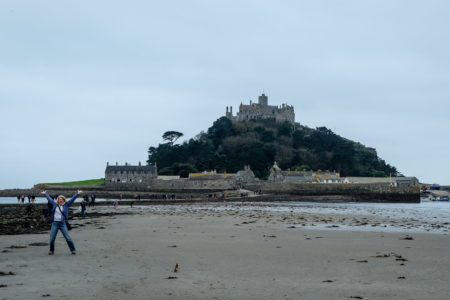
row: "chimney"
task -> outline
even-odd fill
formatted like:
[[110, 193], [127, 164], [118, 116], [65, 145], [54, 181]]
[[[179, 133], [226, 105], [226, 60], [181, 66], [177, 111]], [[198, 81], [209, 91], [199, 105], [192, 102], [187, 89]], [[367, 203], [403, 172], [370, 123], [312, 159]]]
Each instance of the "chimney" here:
[[107, 166], [109, 166], [109, 162], [107, 162]]
[[141, 163], [140, 160], [138, 165], [141, 166]]
[[125, 162], [125, 166], [128, 166], [128, 164], [129, 163]]
[[118, 162], [116, 162], [116, 166], [118, 166]]

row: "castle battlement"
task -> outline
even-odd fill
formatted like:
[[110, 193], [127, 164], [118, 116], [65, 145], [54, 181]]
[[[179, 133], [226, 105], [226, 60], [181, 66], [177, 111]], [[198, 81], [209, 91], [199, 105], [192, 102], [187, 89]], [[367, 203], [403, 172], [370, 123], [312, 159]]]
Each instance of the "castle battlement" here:
[[233, 115], [232, 106], [226, 108], [226, 117], [233, 121], [237, 121], [241, 122], [250, 120], [267, 119], [274, 119], [277, 123], [281, 123], [287, 121], [294, 124], [295, 120], [295, 116], [294, 107], [290, 105], [284, 104], [277, 106], [273, 106], [268, 104], [268, 98], [264, 93], [258, 97], [258, 103], [252, 103], [252, 100], [250, 100], [250, 104], [245, 104], [241, 103], [239, 107], [239, 112], [237, 112], [236, 116]]

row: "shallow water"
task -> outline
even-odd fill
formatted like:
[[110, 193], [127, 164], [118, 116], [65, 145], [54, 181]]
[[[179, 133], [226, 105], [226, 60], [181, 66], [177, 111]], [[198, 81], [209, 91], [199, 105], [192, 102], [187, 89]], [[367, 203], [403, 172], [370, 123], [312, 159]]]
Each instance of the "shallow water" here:
[[[261, 212], [265, 214], [276, 213], [297, 216], [309, 216], [309, 220], [289, 224], [293, 226], [311, 229], [323, 229], [365, 231], [390, 232], [418, 232], [441, 233], [447, 234], [449, 230], [450, 214], [450, 202], [437, 202], [425, 201], [415, 204], [381, 203], [324, 203], [302, 202], [285, 202], [269, 203], [257, 202], [253, 203], [243, 202], [213, 203], [198, 205], [169, 205], [151, 206], [146, 208], [156, 211], [183, 212], [189, 211], [196, 212], [225, 212], [238, 210], [242, 212]], [[331, 216], [331, 220], [324, 222], [316, 221], [326, 217], [322, 216]], [[343, 223], [342, 219], [348, 220]], [[352, 219], [358, 220], [353, 223]]]
[[309, 213], [355, 215], [366, 215], [371, 216], [376, 215], [385, 217], [406, 218], [416, 217], [428, 220], [445, 221], [450, 217], [450, 202], [430, 202], [432, 201], [413, 204], [383, 203], [326, 203], [304, 202], [235, 202], [220, 203], [198, 204], [191, 205], [187, 204], [181, 205], [162, 205], [157, 207], [182, 209], [188, 207], [195, 210], [208, 209], [219, 211], [222, 210], [255, 210], [280, 212]]
[[[418, 232], [441, 233], [447, 234], [450, 230], [450, 202], [441, 202], [423, 201], [417, 204], [395, 203], [326, 203], [304, 202], [216, 202], [200, 204], [152, 205], [134, 205], [137, 209], [145, 211], [187, 213], [191, 212], [202, 213], [212, 212], [217, 213], [234, 211], [247, 212], [260, 212], [266, 215], [272, 213], [300, 216], [310, 216], [308, 221], [286, 223], [292, 226], [313, 229], [353, 230], [358, 231], [399, 232]], [[17, 198], [11, 197], [0, 198], [0, 204], [7, 203], [17, 203]], [[325, 222], [317, 221], [319, 215], [319, 219], [325, 216], [331, 216], [329, 221]], [[106, 199], [96, 199], [100, 207], [104, 206]], [[46, 198], [36, 198], [36, 203], [46, 203]], [[118, 210], [128, 209], [128, 206], [118, 206]], [[354, 223], [351, 219], [357, 219]], [[26, 198], [25, 204], [29, 203]]]

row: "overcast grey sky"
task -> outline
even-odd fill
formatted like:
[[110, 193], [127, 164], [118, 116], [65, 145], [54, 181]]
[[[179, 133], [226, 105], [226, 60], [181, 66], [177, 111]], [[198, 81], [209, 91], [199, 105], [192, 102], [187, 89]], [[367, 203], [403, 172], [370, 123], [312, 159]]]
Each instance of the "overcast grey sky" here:
[[0, 5], [0, 138], [2, 142], [0, 153], [0, 188], [29, 187], [38, 182], [53, 182], [104, 177], [105, 162], [134, 163], [147, 160], [147, 148], [162, 142], [161, 135], [166, 130], [181, 130], [187, 139], [206, 129], [232, 105], [236, 111], [240, 102], [254, 101], [263, 90], [269, 97], [269, 104], [287, 103], [295, 106], [296, 121], [309, 127], [326, 126], [338, 134], [377, 149], [379, 156], [405, 174], [415, 176], [424, 182], [450, 184], [449, 130], [450, 126], [450, 1], [229, 1], [57, 1], [1, 0]]

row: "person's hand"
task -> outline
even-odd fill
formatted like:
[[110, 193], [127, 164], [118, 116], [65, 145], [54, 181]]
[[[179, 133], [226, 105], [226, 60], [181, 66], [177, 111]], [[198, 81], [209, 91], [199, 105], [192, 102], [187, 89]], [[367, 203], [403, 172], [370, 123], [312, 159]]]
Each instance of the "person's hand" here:
[[41, 194], [46, 194], [46, 191], [42, 191]]
[[82, 190], [78, 190], [77, 193], [80, 194], [84, 192]]

